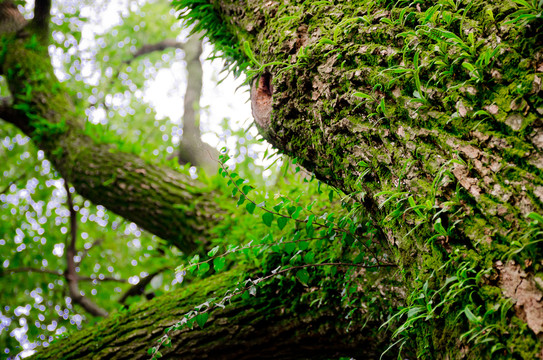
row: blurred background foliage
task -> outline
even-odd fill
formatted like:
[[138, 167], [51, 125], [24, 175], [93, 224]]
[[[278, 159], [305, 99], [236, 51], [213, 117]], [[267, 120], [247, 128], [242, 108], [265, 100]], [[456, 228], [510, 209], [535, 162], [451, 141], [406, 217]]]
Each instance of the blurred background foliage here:
[[[49, 50], [57, 75], [77, 101], [77, 110], [87, 119], [86, 131], [97, 141], [115, 144], [121, 150], [136, 153], [149, 161], [168, 165], [189, 173], [211, 188], [223, 188], [218, 194], [229, 194], [225, 180], [215, 174], [204, 174], [193, 167], [176, 165], [175, 152], [182, 138], [183, 93], [185, 86], [184, 53], [181, 47], [134, 56], [143, 47], [169, 38], [183, 44], [189, 31], [183, 30], [168, 1], [119, 1], [53, 1], [52, 20], [52, 43]], [[47, 345], [54, 338], [99, 321], [70, 300], [65, 277], [70, 215], [64, 183], [41, 151], [15, 127], [0, 120], [0, 327], [0, 358], [13, 358], [29, 355], [36, 346]], [[158, 295], [179, 285], [180, 279], [175, 277], [175, 267], [186, 258], [178, 250], [120, 217], [73, 194], [78, 223], [76, 264], [81, 293], [100, 307], [111, 312]], [[300, 193], [305, 190], [309, 196], [317, 195], [314, 186], [305, 184], [293, 186], [294, 169], [268, 149], [268, 145], [258, 138], [250, 116], [247, 89], [235, 89], [242, 83], [220, 73], [221, 63], [204, 62], [204, 90], [200, 104], [202, 138], [217, 148], [227, 147], [231, 158], [226, 165], [259, 187], [260, 195], [265, 198], [269, 190]], [[264, 225], [255, 225], [254, 218], [233, 205], [230, 214], [214, 231], [216, 244], [249, 241], [265, 234]], [[33, 6], [32, 2], [19, 2], [21, 11], [30, 18]], [[4, 78], [0, 77], [0, 97], [9, 95]], [[136, 289], [151, 274], [152, 280], [142, 289]], [[118, 302], [129, 292], [136, 296], [127, 297], [123, 305]], [[210, 53], [209, 45], [205, 44], [203, 58]], [[218, 78], [224, 81], [217, 87]]]

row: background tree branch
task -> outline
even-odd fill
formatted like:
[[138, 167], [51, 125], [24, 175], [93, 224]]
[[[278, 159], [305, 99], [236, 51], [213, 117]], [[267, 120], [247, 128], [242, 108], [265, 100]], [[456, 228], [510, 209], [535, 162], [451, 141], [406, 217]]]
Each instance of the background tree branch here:
[[70, 296], [74, 303], [78, 304], [82, 307], [89, 313], [95, 316], [106, 317], [108, 316], [108, 312], [97, 305], [81, 293], [78, 286], [78, 277], [76, 269], [75, 256], [77, 252], [76, 248], [77, 236], [77, 213], [74, 208], [73, 201], [68, 183], [65, 181], [64, 183], [67, 196], [67, 204], [70, 215], [70, 233], [69, 240], [66, 247], [66, 267], [65, 276]]
[[49, 28], [51, 7], [52, 0], [36, 0], [35, 2], [34, 17], [32, 21], [32, 26], [36, 28], [39, 33], [49, 35]]
[[7, 0], [0, 2], [0, 34], [7, 33], [15, 32], [19, 30], [25, 26], [27, 22], [22, 15], [18, 10], [16, 5], [12, 1]]
[[184, 46], [185, 58], [187, 65], [187, 83], [184, 98], [183, 107], [184, 111], [182, 120], [183, 124], [183, 135], [179, 146], [178, 155], [178, 159], [180, 164], [190, 163], [195, 166], [205, 169], [209, 175], [217, 172], [218, 166], [218, 158], [219, 154], [217, 150], [206, 143], [202, 141], [200, 127], [200, 101], [202, 89], [203, 75], [203, 70], [200, 58], [202, 54], [202, 41], [197, 34], [193, 34], [186, 42]]

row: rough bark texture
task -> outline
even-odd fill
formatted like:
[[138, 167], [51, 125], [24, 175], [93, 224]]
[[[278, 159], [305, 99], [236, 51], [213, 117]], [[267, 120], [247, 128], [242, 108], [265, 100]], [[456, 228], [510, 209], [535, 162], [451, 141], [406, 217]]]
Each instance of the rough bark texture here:
[[[540, 8], [519, 7], [511, 1], [439, 3], [413, 3], [377, 1], [325, 2], [231, 1], [211, 0], [212, 9], [180, 0], [193, 10], [185, 16], [205, 22], [206, 33], [230, 59], [232, 69], [245, 68], [249, 61], [259, 76], [253, 81], [252, 100], [255, 121], [265, 138], [285, 153], [295, 157], [319, 178], [359, 198], [396, 251], [394, 257], [402, 266], [413, 295], [407, 303], [419, 312], [418, 306], [433, 308], [438, 297], [451, 305], [411, 325], [419, 357], [455, 358], [542, 357], [542, 287], [535, 282], [542, 270], [541, 234], [533, 233], [540, 224], [531, 220], [543, 211], [543, 105], [541, 83], [543, 72], [543, 34]], [[477, 277], [477, 291], [451, 298], [437, 290], [459, 280], [458, 269], [467, 266]], [[508, 300], [516, 305], [506, 320], [489, 320], [482, 310], [478, 319], [463, 315], [470, 309], [491, 308], [505, 310]], [[521, 264], [514, 276], [503, 272], [501, 260]], [[524, 286], [505, 286], [504, 278], [523, 279]], [[495, 349], [478, 344], [490, 332]], [[426, 299], [427, 285], [436, 292], [432, 299]], [[525, 332], [518, 319], [530, 328]], [[470, 323], [457, 324], [467, 317]]]
[[[213, 311], [203, 330], [196, 325], [193, 330], [186, 329], [172, 332], [172, 348], [162, 346], [160, 350], [164, 359], [225, 359], [328, 359], [343, 356], [355, 356], [361, 359], [378, 359], [387, 344], [387, 337], [376, 331], [381, 321], [368, 314], [367, 322], [358, 322], [347, 329], [344, 319], [337, 314], [342, 311], [333, 306], [323, 306], [316, 310], [311, 308], [308, 303], [300, 300], [295, 293], [284, 293], [272, 290], [274, 297], [267, 298], [263, 297], [244, 301], [239, 297], [224, 309]], [[165, 329], [175, 324], [197, 304], [205, 302], [207, 298], [221, 292], [223, 284], [235, 281], [239, 273], [236, 269], [189, 285], [183, 289], [174, 291], [127, 311], [114, 314], [93, 328], [85, 329], [53, 344], [36, 354], [32, 359], [109, 359], [113, 360], [130, 359], [148, 359], [147, 350], [156, 343], [156, 339], [163, 335]], [[390, 354], [382, 359], [394, 358]]]
[[[399, 189], [423, 197], [433, 188], [432, 182], [442, 166], [447, 163], [457, 181], [446, 186], [439, 183], [437, 207], [458, 193], [451, 184], [462, 186], [460, 192], [471, 201], [460, 213], [462, 234], [476, 242], [523, 228], [523, 214], [542, 211], [543, 193], [543, 132], [540, 76], [543, 70], [542, 33], [530, 27], [518, 28], [511, 24], [503, 26], [503, 19], [515, 11], [509, 1], [498, 2], [489, 7], [501, 21], [492, 26], [484, 17], [486, 2], [474, 3], [465, 16], [462, 33], [473, 33], [478, 46], [474, 57], [502, 43], [488, 70], [488, 77], [479, 82], [471, 81], [469, 71], [462, 68], [437, 83], [438, 70], [432, 62], [438, 55], [435, 50], [437, 31], [412, 35], [410, 48], [404, 49], [404, 33], [422, 24], [427, 8], [407, 8], [414, 16], [403, 26], [393, 26], [379, 20], [386, 17], [395, 19], [402, 9], [371, 8], [361, 1], [342, 5], [305, 5], [255, 1], [240, 2], [212, 1], [230, 30], [234, 29], [240, 43], [248, 39], [253, 52], [261, 64], [284, 61], [285, 65], [276, 65], [266, 70], [272, 75], [273, 103], [269, 126], [263, 129], [265, 135], [276, 147], [299, 159], [320, 178], [348, 192], [363, 190], [368, 205], [377, 219], [383, 219], [388, 212], [376, 209], [385, 197], [374, 197], [379, 192]], [[419, 52], [418, 74], [427, 103], [417, 101], [414, 74], [391, 82], [395, 68], [414, 72], [413, 57]], [[368, 163], [373, 171], [360, 182], [361, 161]], [[408, 229], [399, 229], [389, 235], [392, 242], [402, 237]], [[370, 94], [375, 100], [364, 101], [353, 95], [356, 91]], [[487, 109], [489, 118], [476, 117], [475, 111]], [[454, 59], [456, 49], [451, 44], [448, 56]], [[449, 163], [453, 159], [463, 159], [467, 165]], [[285, 24], [287, 15], [298, 17]], [[323, 41], [332, 38], [336, 46]], [[384, 109], [378, 108], [382, 99], [385, 103]], [[493, 229], [491, 234], [484, 233], [486, 229]]]

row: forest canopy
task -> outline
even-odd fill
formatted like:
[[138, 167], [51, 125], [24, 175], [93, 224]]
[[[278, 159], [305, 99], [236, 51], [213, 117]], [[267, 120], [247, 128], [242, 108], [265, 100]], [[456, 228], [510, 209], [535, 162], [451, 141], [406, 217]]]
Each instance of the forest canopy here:
[[[127, 358], [301, 359], [384, 358], [457, 359], [543, 359], [543, 98], [540, 91], [543, 72], [543, 1], [480, 1], [222, 1], [208, 0], [92, 2], [0, 1], [0, 184], [1, 318], [0, 348], [6, 357], [34, 355], [34, 359]], [[227, 117], [229, 103], [250, 98], [253, 119], [245, 122], [239, 106]], [[222, 60], [223, 72], [216, 74], [204, 57]], [[225, 91], [218, 93], [212, 82], [220, 78]]]

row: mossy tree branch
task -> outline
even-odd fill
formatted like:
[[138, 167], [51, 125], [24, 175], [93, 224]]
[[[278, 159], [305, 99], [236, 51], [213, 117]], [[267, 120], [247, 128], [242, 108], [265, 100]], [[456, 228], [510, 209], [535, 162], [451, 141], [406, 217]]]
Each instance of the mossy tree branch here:
[[[343, 318], [336, 315], [342, 311], [333, 304], [310, 307], [309, 296], [304, 300], [300, 300], [295, 293], [283, 292], [279, 289], [265, 289], [258, 290], [275, 294], [271, 297], [257, 297], [247, 301], [238, 296], [225, 308], [212, 311], [204, 329], [200, 329], [196, 323], [193, 330], [184, 329], [170, 333], [172, 347], [161, 346], [160, 350], [164, 359], [259, 359], [326, 359], [347, 356], [366, 359], [378, 359], [389, 339], [383, 334], [378, 335], [377, 329], [382, 320], [373, 314], [366, 314], [367, 318], [354, 321], [348, 329]], [[148, 359], [147, 351], [164, 333], [165, 329], [175, 324], [197, 304], [206, 302], [208, 298], [224, 291], [222, 285], [237, 281], [240, 271], [235, 270], [210, 277], [193, 283], [124, 312], [114, 314], [93, 328], [87, 328], [53, 344], [37, 353], [32, 359], [43, 359], [94, 358], [118, 360], [123, 359]], [[392, 359], [394, 354], [388, 353], [382, 359]]]
[[3, 104], [0, 109], [0, 117], [6, 121], [11, 122], [32, 138], [36, 145], [44, 150], [50, 160], [63, 177], [73, 185], [79, 194], [98, 204], [102, 205], [188, 252], [206, 240], [206, 231], [221, 215], [221, 210], [214, 200], [214, 193], [204, 189], [187, 174], [183, 174], [166, 167], [157, 166], [145, 161], [135, 154], [120, 151], [113, 145], [96, 142], [84, 132], [84, 118], [77, 111], [54, 74], [46, 46], [34, 43], [31, 35], [11, 32], [3, 35], [1, 70], [6, 76], [13, 100], [12, 104]]

